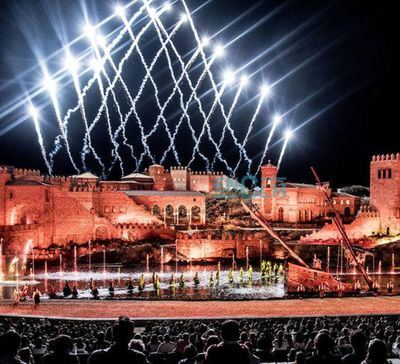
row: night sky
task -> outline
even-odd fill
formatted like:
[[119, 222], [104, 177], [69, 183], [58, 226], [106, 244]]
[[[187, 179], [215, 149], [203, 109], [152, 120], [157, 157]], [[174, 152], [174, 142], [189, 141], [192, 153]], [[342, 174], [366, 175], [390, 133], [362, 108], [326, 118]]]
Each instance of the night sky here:
[[[289, 143], [280, 173], [289, 180], [308, 182], [313, 181], [309, 167], [314, 164], [323, 180], [330, 180], [334, 186], [354, 184], [369, 185], [369, 161], [373, 154], [400, 152], [397, 109], [398, 101], [399, 70], [397, 18], [395, 2], [358, 1], [285, 1], [213, 0], [203, 6], [204, 0], [186, 0], [190, 11], [199, 8], [192, 16], [198, 32], [210, 36], [220, 31], [211, 41], [225, 44], [238, 37], [226, 50], [226, 56], [213, 64], [212, 71], [216, 79], [228, 67], [234, 70], [246, 64], [263, 52], [263, 56], [250, 64], [245, 71], [248, 75], [260, 69], [251, 79], [251, 83], [240, 103], [245, 105], [235, 115], [234, 122], [241, 137], [245, 131], [239, 120], [247, 119], [256, 106], [257, 88], [264, 82], [273, 83], [280, 80], [272, 90], [271, 99], [262, 110], [262, 116], [255, 126], [256, 132], [249, 142], [249, 150], [252, 156], [261, 153], [272, 116], [276, 112], [283, 114], [292, 109], [285, 117], [283, 123], [296, 131]], [[41, 82], [42, 74], [38, 65], [38, 59], [47, 57], [81, 34], [85, 11], [93, 24], [113, 13], [112, 1], [44, 0], [2, 0], [0, 5], [0, 163], [22, 167], [46, 169], [41, 155], [32, 121], [27, 116], [26, 107], [22, 104], [11, 111], [11, 106], [28, 97], [31, 89]], [[41, 111], [46, 145], [50, 148], [58, 127], [49, 105]], [[140, 113], [151, 126], [153, 113], [150, 90], [146, 90]], [[55, 160], [55, 174], [75, 173], [61, 152]], [[63, 110], [72, 105], [76, 97], [70, 84], [58, 99]], [[174, 40], [183, 54], [191, 50], [195, 44], [183, 32]], [[190, 160], [191, 148], [187, 142], [189, 130], [179, 135], [180, 153]], [[71, 130], [73, 153], [78, 157], [82, 136], [72, 125]], [[267, 158], [276, 163], [283, 142], [276, 137]], [[126, 78], [128, 84], [135, 84], [143, 75], [133, 67]], [[53, 57], [47, 64], [52, 72], [62, 67], [60, 57]], [[164, 65], [160, 64], [157, 73], [161, 85], [168, 85]], [[152, 146], [156, 154], [163, 143], [161, 135], [156, 134]], [[143, 49], [144, 53], [153, 51], [154, 42], [149, 34]], [[100, 128], [96, 133], [97, 142], [101, 145], [105, 130]], [[38, 95], [32, 100], [39, 103], [50, 99], [45, 95]], [[126, 170], [130, 173], [128, 152], [123, 154]], [[112, 21], [104, 27], [109, 31], [121, 24]], [[234, 89], [222, 99], [229, 104], [234, 95]], [[238, 157], [229, 154], [229, 142], [224, 149], [232, 162]], [[106, 160], [111, 157], [105, 144], [102, 157]], [[205, 166], [197, 159], [193, 168], [199, 170]], [[179, 107], [174, 100], [170, 116]], [[222, 119], [213, 126], [217, 129], [223, 125]], [[209, 107], [212, 100], [205, 97], [204, 102]], [[194, 123], [199, 116], [197, 112], [193, 111]], [[169, 26], [175, 24], [172, 19], [166, 19]], [[132, 129], [131, 135], [133, 142], [137, 136]], [[111, 175], [118, 178], [118, 171], [114, 170]], [[165, 164], [172, 164], [172, 154]], [[267, 132], [262, 128], [263, 120], [267, 126]], [[93, 95], [94, 104], [99, 102]], [[154, 1], [159, 6], [164, 2]], [[169, 122], [173, 126], [173, 116]]]

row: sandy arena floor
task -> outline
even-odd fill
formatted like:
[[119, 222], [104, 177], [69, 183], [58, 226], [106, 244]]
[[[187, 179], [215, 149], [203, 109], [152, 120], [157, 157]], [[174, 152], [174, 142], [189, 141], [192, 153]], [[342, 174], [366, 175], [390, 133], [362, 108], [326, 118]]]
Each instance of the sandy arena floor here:
[[124, 315], [139, 319], [181, 318], [246, 318], [269, 317], [342, 315], [381, 314], [400, 314], [400, 297], [381, 297], [342, 298], [274, 300], [262, 301], [141, 301], [127, 301], [59, 300], [42, 302], [39, 307], [35, 308], [32, 303], [22, 303], [14, 308], [9, 301], [0, 301], [0, 315], [36, 316], [58, 318], [62, 317], [73, 318], [95, 318], [112, 319]]

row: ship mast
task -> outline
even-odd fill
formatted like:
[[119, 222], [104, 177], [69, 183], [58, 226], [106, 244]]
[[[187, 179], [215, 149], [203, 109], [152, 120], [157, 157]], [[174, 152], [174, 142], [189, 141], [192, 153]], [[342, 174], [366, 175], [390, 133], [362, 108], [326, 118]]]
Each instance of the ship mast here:
[[328, 205], [331, 209], [335, 216], [332, 219], [336, 226], [343, 239], [345, 249], [349, 252], [351, 257], [359, 270], [366, 281], [370, 289], [372, 289], [373, 281], [367, 273], [363, 265], [358, 261], [345, 229], [344, 225], [338, 212], [333, 205], [333, 201], [331, 197], [328, 193], [324, 185], [322, 184], [318, 175], [313, 167], [310, 168], [318, 184], [326, 197], [326, 201]]
[[242, 200], [241, 203], [246, 211], [249, 212], [252, 217], [267, 231], [270, 235], [281, 243], [294, 259], [295, 259], [302, 265], [307, 268], [311, 268], [287, 245], [273, 229], [267, 220], [262, 215], [259, 210], [257, 206], [251, 203], [247, 204]]

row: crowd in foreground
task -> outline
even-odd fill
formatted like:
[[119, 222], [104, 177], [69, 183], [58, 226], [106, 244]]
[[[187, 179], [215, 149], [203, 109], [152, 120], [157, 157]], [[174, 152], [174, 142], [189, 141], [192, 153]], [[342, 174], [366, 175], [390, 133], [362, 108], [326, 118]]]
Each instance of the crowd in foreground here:
[[126, 317], [121, 317], [114, 322], [89, 320], [83, 321], [28, 318], [10, 318], [0, 317], [0, 364], [18, 363], [37, 364], [57, 364], [140, 363], [218, 364], [222, 363], [253, 364], [267, 362], [282, 362], [314, 364], [318, 363], [369, 364], [389, 363], [388, 358], [400, 357], [400, 316], [357, 316], [355, 317], [336, 317], [273, 319], [219, 320], [149, 321], [135, 323]]

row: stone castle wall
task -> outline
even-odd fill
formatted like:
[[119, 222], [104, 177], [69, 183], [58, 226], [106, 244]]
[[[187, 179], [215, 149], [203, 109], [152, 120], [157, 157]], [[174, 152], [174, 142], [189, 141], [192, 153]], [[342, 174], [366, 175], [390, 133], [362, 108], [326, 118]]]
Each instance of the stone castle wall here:
[[179, 255], [184, 259], [199, 260], [207, 259], [211, 260], [220, 258], [231, 259], [233, 255], [238, 259], [246, 259], [246, 250], [248, 250], [249, 258], [260, 257], [260, 243], [263, 256], [270, 255], [270, 246], [269, 241], [263, 232], [248, 234], [237, 234], [223, 233], [219, 235], [197, 233], [191, 234], [177, 233], [176, 241]]

